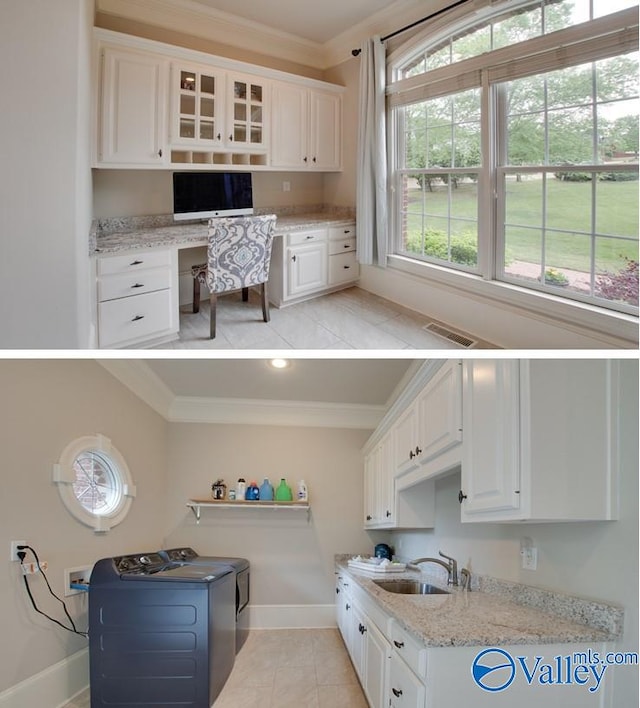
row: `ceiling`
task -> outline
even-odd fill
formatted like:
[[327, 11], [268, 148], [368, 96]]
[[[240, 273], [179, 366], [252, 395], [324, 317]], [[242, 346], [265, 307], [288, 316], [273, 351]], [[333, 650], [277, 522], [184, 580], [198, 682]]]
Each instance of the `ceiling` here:
[[368, 18], [375, 13], [392, 5], [395, 0], [321, 0], [270, 0], [266, 2], [256, 2], [256, 0], [192, 0], [196, 3], [264, 25], [322, 44], [334, 38], [341, 33]]
[[96, 361], [169, 422], [206, 423], [375, 429], [399, 394], [418, 370], [429, 362], [405, 358], [388, 359], [294, 358], [287, 369], [277, 370], [269, 366], [268, 359], [258, 358], [226, 359], [165, 358], [133, 359], [111, 358]]
[[279, 370], [272, 367], [266, 359], [153, 359], [145, 362], [175, 396], [283, 401], [317, 402], [368, 405], [386, 405], [389, 398], [413, 362], [411, 359], [292, 359], [288, 368]]

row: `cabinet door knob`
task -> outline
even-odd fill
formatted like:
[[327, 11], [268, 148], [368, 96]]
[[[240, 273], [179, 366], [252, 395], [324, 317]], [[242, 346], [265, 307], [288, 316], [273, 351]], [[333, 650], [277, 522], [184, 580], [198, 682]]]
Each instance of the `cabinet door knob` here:
[[294, 254], [291, 259], [294, 262], [296, 262], [297, 258], [298, 257]]
[[316, 157], [313, 157], [312, 159], [313, 163], [316, 163]]
[[221, 138], [221, 133], [218, 133], [216, 137], [217, 140], [219, 141]]
[[392, 691], [395, 697], [400, 697], [404, 694], [403, 693], [401, 689], [398, 689], [392, 688]]
[[464, 491], [460, 490], [459, 492], [458, 499], [459, 503], [462, 504], [463, 500], [466, 499], [467, 499], [467, 495], [462, 492]]
[[229, 141], [233, 142], [231, 141], [233, 141], [233, 136], [231, 133], [229, 136]]
[[161, 159], [163, 155], [163, 152], [161, 148], [158, 152], [158, 155]]
[[396, 640], [394, 640], [394, 644], [396, 647], [396, 648], [400, 649], [404, 647], [404, 642], [399, 642]]
[[366, 518], [367, 522], [368, 521], [372, 520], [372, 516], [371, 515], [367, 515]]
[[392, 516], [392, 514], [388, 509], [386, 512], [386, 517], [388, 518]]
[[308, 158], [306, 156], [303, 158], [303, 162], [306, 164], [308, 162]]
[[422, 449], [418, 447], [420, 446], [416, 446], [415, 450], [415, 454], [417, 457], [420, 453], [421, 455]]
[[348, 603], [345, 606], [346, 611], [348, 611], [351, 607]]

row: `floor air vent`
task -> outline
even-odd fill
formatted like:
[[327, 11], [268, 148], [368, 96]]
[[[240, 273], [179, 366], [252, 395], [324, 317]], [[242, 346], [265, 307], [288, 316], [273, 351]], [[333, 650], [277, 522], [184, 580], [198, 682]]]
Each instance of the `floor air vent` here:
[[430, 323], [422, 328], [431, 333], [453, 342], [465, 348], [473, 348], [478, 342], [469, 337], [459, 333], [450, 330], [443, 326], [434, 323]]

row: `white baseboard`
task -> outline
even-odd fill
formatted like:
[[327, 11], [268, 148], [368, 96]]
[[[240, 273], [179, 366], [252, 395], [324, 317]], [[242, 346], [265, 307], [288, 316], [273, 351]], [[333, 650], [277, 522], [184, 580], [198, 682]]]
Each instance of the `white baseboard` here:
[[83, 649], [4, 691], [0, 695], [0, 708], [33, 708], [37, 706], [62, 706], [87, 687], [89, 683], [89, 649]]
[[251, 629], [274, 629], [297, 628], [332, 628], [336, 626], [335, 613], [335, 605], [249, 605], [249, 625]]

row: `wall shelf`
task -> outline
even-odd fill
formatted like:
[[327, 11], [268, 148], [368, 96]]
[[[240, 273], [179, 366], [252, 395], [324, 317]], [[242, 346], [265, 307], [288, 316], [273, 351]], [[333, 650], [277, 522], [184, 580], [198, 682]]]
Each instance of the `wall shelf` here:
[[306, 511], [308, 519], [310, 510], [310, 506], [308, 502], [287, 501], [244, 501], [208, 500], [190, 499], [186, 506], [190, 508], [196, 520], [196, 524], [200, 522], [202, 508], [243, 509], [266, 509], [296, 511]]

